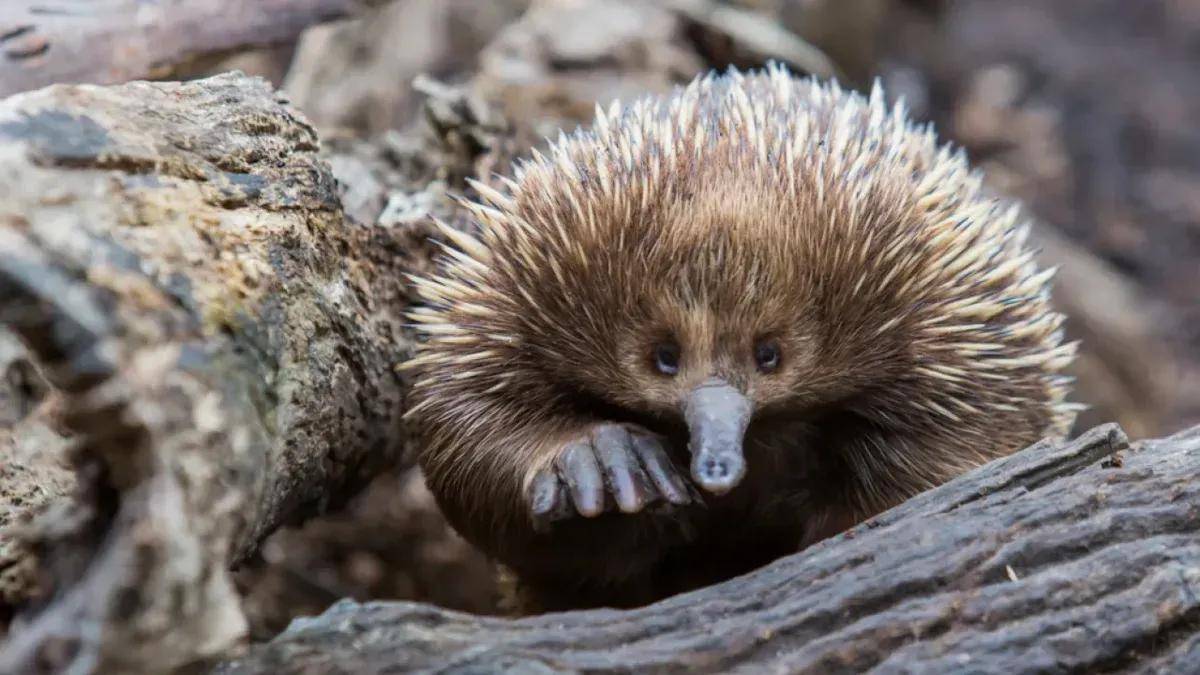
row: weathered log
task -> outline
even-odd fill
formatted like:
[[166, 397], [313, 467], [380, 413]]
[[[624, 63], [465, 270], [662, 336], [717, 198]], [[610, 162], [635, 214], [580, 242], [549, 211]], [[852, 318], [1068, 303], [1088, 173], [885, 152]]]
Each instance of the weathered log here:
[[1200, 427], [1168, 439], [1128, 445], [1123, 432], [1110, 424], [1062, 445], [1044, 442], [973, 471], [821, 544], [733, 580], [632, 611], [601, 610], [554, 614], [516, 620], [476, 617], [412, 603], [340, 603], [319, 617], [297, 620], [278, 638], [215, 670], [225, 675], [264, 673], [501, 672], [862, 672], [970, 673], [1141, 671], [1194, 672], [1200, 661], [1200, 454]]
[[[133, 83], [116, 87], [57, 86], [0, 101], [0, 325], [21, 338], [34, 372], [42, 373], [59, 399], [42, 448], [65, 446], [78, 483], [72, 504], [61, 504], [19, 533], [26, 546], [17, 552], [2, 546], [4, 568], [28, 570], [27, 555], [37, 555], [37, 590], [26, 598], [0, 654], [0, 673], [77, 668], [87, 672], [161, 672], [228, 648], [246, 628], [226, 570], [280, 524], [333, 505], [403, 455], [402, 384], [393, 367], [409, 349], [398, 318], [407, 298], [401, 271], [410, 230], [361, 227], [345, 219], [335, 180], [318, 153], [316, 133], [262, 81], [234, 74], [187, 84]], [[0, 502], [11, 513], [37, 476], [14, 447], [29, 439], [2, 433]]]
[[166, 77], [174, 68], [202, 58], [247, 48], [291, 42], [310, 25], [345, 17], [371, 2], [365, 0], [94, 0], [84, 3], [47, 2], [43, 0], [6, 0], [0, 7], [0, 97], [60, 82], [110, 84], [148, 77]]

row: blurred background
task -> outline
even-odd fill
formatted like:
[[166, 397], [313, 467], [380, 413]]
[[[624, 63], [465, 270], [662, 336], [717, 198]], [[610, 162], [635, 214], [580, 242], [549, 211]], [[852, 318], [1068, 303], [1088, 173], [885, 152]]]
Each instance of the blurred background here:
[[[709, 68], [754, 67], [771, 58], [862, 90], [879, 77], [891, 97], [904, 96], [915, 118], [933, 122], [943, 138], [961, 144], [995, 189], [1025, 202], [1045, 264], [1060, 266], [1056, 302], [1068, 314], [1070, 335], [1083, 341], [1075, 400], [1091, 405], [1076, 428], [1117, 420], [1133, 438], [1165, 434], [1200, 421], [1200, 66], [1200, 0], [747, 0], [723, 2], [712, 0], [396, 0], [347, 22], [311, 27], [299, 40], [264, 50], [193, 63], [185, 75], [197, 77], [233, 68], [264, 76], [283, 89], [319, 130], [328, 148], [358, 141], [383, 149], [407, 142], [402, 131], [431, 123], [423, 94], [445, 86], [461, 88], [495, 115], [495, 134], [516, 154], [548, 135], [589, 122], [595, 103], [665, 90]], [[493, 612], [494, 591], [487, 565], [446, 527], [417, 473], [381, 476], [346, 509], [275, 534], [238, 577], [256, 639], [270, 637], [296, 615], [317, 613], [339, 597], [417, 599], [475, 612]], [[390, 217], [377, 205], [358, 210], [368, 220]]]

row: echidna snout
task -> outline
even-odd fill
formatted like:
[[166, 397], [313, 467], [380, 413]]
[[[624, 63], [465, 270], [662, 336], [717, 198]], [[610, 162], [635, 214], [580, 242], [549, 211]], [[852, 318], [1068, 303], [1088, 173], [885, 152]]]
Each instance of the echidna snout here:
[[725, 380], [713, 377], [692, 390], [685, 399], [684, 410], [690, 437], [689, 447], [692, 457], [690, 470], [693, 478], [701, 488], [715, 495], [722, 495], [736, 487], [746, 473], [746, 464], [743, 449], [743, 438], [752, 413], [752, 406], [749, 399]]

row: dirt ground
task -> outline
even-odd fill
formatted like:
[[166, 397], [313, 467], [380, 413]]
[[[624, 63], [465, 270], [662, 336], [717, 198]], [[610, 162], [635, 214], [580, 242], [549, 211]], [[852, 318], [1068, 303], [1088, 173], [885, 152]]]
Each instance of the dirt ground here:
[[[469, 0], [401, 0], [356, 21], [311, 29], [297, 45], [239, 57], [224, 65], [264, 74], [280, 84], [328, 137], [376, 138], [420, 121], [421, 95], [411, 84], [422, 73], [444, 82], [469, 84], [512, 121], [518, 147], [563, 127], [586, 123], [595, 102], [666, 89], [708, 67], [754, 66], [771, 57], [815, 73], [830, 62], [846, 83], [862, 89], [878, 76], [892, 96], [904, 95], [916, 117], [933, 122], [943, 137], [963, 145], [995, 189], [1022, 198], [1039, 225], [1038, 240], [1049, 263], [1062, 265], [1060, 305], [1069, 313], [1068, 331], [1083, 341], [1075, 399], [1091, 405], [1077, 428], [1117, 419], [1134, 437], [1169, 432], [1200, 420], [1200, 119], [1200, 8], [1198, 0], [1010, 0], [1002, 3], [985, 0], [745, 0], [736, 3], [567, 0], [476, 2]], [[448, 530], [417, 474], [381, 476], [346, 509], [272, 536], [255, 561], [237, 573], [256, 639], [271, 636], [295, 616], [318, 612], [339, 597], [418, 599], [468, 611], [492, 612], [495, 594], [486, 562]]]

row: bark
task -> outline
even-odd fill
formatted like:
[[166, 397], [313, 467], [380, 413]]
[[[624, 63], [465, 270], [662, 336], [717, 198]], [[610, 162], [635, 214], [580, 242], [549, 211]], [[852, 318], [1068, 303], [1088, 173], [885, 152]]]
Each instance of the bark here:
[[1200, 427], [1168, 439], [1128, 446], [1123, 432], [1110, 424], [1063, 445], [1044, 442], [949, 482], [837, 537], [744, 576], [641, 609], [584, 611], [512, 620], [476, 617], [412, 603], [339, 603], [319, 617], [298, 620], [280, 637], [217, 669], [225, 675], [264, 673], [499, 672], [865, 672], [1104, 672], [1108, 671], [1189, 672], [1200, 656], [1200, 444]]
[[362, 0], [94, 0], [84, 3], [56, 3], [43, 0], [6, 0], [0, 8], [0, 97], [61, 82], [108, 84], [149, 77], [163, 77], [194, 60], [247, 48], [292, 42], [309, 25], [345, 17], [370, 1]]
[[[400, 421], [403, 387], [394, 367], [409, 350], [399, 319], [407, 297], [401, 274], [405, 262], [422, 256], [415, 223], [388, 229], [360, 227], [343, 216], [336, 182], [307, 123], [261, 80], [228, 75], [188, 84], [133, 83], [112, 88], [57, 86], [0, 101], [0, 329], [8, 329], [9, 371], [18, 366], [31, 384], [10, 388], [29, 400], [1, 396], [16, 424], [4, 425], [0, 501], [6, 521], [25, 525], [5, 533], [6, 613], [20, 610], [0, 655], [0, 673], [75, 668], [90, 672], [160, 672], [229, 648], [246, 628], [226, 571], [278, 525], [336, 505], [382, 469], [401, 462], [405, 441]], [[48, 465], [73, 469], [75, 486], [53, 483], [49, 495], [39, 493]], [[29, 515], [44, 506], [54, 507], [30, 523]]]

